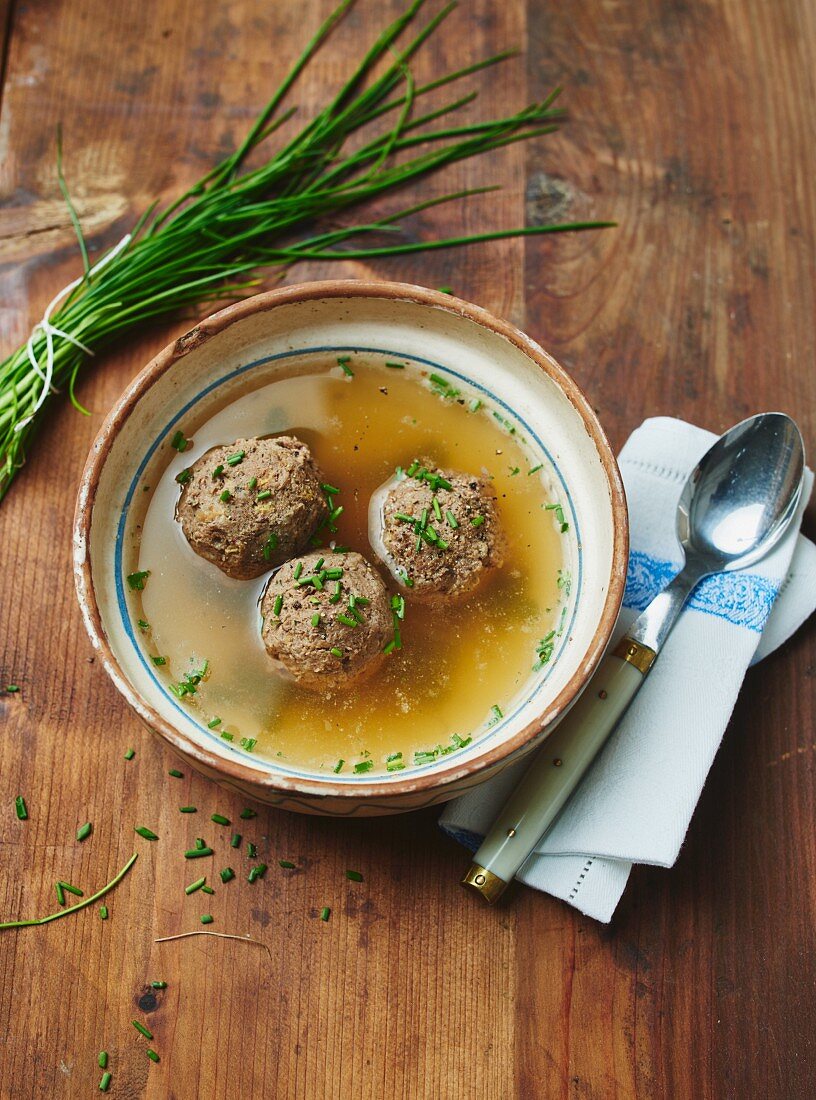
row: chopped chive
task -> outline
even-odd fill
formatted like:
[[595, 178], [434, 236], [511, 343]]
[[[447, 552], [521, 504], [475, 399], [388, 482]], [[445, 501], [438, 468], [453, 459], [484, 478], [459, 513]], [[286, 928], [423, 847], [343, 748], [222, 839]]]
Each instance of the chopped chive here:
[[247, 842], [247, 858], [255, 858], [257, 855], [257, 847], [255, 843], [251, 842]]
[[185, 858], [190, 859], [209, 856], [214, 854], [212, 848], [206, 846], [201, 848], [197, 848], [185, 851]]
[[485, 521], [485, 517], [482, 515], [477, 515], [470, 520], [472, 527], [479, 527], [483, 525]]
[[245, 456], [245, 451], [238, 451], [229, 456], [226, 461], [227, 465], [234, 467], [242, 462]]
[[100, 1051], [98, 1055], [98, 1064], [99, 1068], [106, 1069], [108, 1060], [108, 1055], [107, 1051]]
[[435, 494], [432, 499], [432, 504], [435, 515], [438, 521], [442, 523], [442, 514], [438, 498]]
[[84, 894], [82, 890], [66, 882], [62, 881], [61, 880], [60, 884], [63, 889], [76, 896], [82, 897]]
[[249, 820], [254, 818], [257, 816], [257, 812], [252, 809], [247, 807], [242, 810], [239, 816], [243, 820]]
[[16, 797], [15, 802], [15, 807], [16, 815], [19, 820], [26, 820], [28, 817], [28, 813], [26, 803], [22, 795]]
[[160, 1061], [160, 1057], [156, 1051], [148, 1047], [146, 1054], [154, 1063], [158, 1063]]
[[271, 490], [263, 490], [258, 493], [256, 499], [260, 501], [266, 500], [272, 496]]
[[132, 1023], [135, 1029], [143, 1036], [148, 1039], [152, 1039], [153, 1035], [151, 1031], [140, 1022], [133, 1019]]
[[198, 837], [200, 838], [196, 838], [195, 845], [196, 849], [202, 849], [206, 847], [206, 843], [203, 838]]
[[213, 469], [212, 474], [212, 479], [217, 479], [222, 476], [224, 472], [224, 468], [223, 464], [219, 464]]
[[343, 657], [343, 652], [340, 648], [336, 647], [332, 647], [329, 652], [338, 659]]
[[207, 723], [208, 729], [214, 729], [220, 725], [222, 721], [221, 717], [215, 716]]
[[248, 752], [253, 751], [255, 746], [257, 742], [257, 738], [246, 738], [242, 737], [239, 742], [242, 747]]
[[459, 524], [455, 517], [450, 509], [447, 509], [445, 515], [448, 523], [450, 527], [455, 529], [458, 528]]
[[391, 762], [397, 760], [402, 759], [403, 755], [402, 752], [397, 752], [387, 755], [386, 762]]
[[341, 490], [339, 488], [327, 483], [321, 484], [321, 488], [325, 494], [330, 495], [338, 494]]
[[203, 876], [185, 887], [185, 894], [190, 895], [204, 886], [206, 882], [206, 876]]
[[337, 365], [340, 366], [344, 373], [348, 377], [354, 377], [354, 371], [349, 367], [350, 357], [348, 356], [344, 356], [337, 359]]
[[193, 806], [184, 806], [179, 808], [181, 813], [197, 813], [197, 807]]
[[187, 484], [191, 480], [192, 474], [191, 468], [185, 468], [176, 475], [175, 480], [178, 484], [183, 485]]
[[336, 621], [348, 627], [356, 627], [358, 624], [356, 620], [347, 615], [341, 613], [336, 616]]
[[230, 490], [225, 489], [221, 493], [219, 498], [221, 502], [228, 503], [232, 497]]
[[55, 889], [59, 905], [65, 905], [65, 899], [63, 887], [61, 883], [58, 880], [55, 884]]
[[242, 840], [242, 835], [239, 833], [234, 833], [230, 840], [230, 846], [235, 849], [239, 848], [241, 844]]
[[303, 571], [304, 565], [302, 561], [296, 564], [293, 574], [293, 577], [295, 581], [299, 580]]
[[215, 892], [213, 888], [208, 885], [204, 885], [201, 889], [205, 894], [211, 895]]
[[440, 286], [442, 287], [437, 288], [439, 292], [449, 295], [453, 295], [453, 289], [449, 286]]
[[290, 861], [281, 859], [279, 862], [280, 867], [284, 869], [296, 869], [296, 865]]
[[211, 814], [211, 820], [215, 823], [224, 826], [230, 825], [230, 820], [226, 817], [217, 813]]
[[385, 654], [389, 654], [393, 652], [396, 648], [396, 642], [392, 639], [387, 643], [382, 652]]
[[319, 613], [315, 613], [311, 619], [311, 623], [312, 627], [318, 627], [320, 623], [321, 618]]
[[150, 628], [150, 624], [146, 621], [142, 619], [138, 619], [137, 624], [139, 628], [142, 632], [147, 632]]
[[151, 659], [154, 665], [159, 666], [164, 666], [167, 662], [164, 656], [151, 655]]
[[108, 916], [108, 909], [106, 905], [101, 905], [99, 911], [100, 919], [107, 920]]
[[146, 579], [150, 576], [150, 570], [135, 572], [126, 576], [127, 582], [132, 591], [143, 591]]
[[335, 604], [339, 602], [341, 598], [341, 585], [338, 580], [335, 585], [334, 591], [329, 598], [329, 603]]
[[109, 1072], [105, 1072], [102, 1077], [100, 1081], [99, 1088], [100, 1091], [107, 1092], [113, 1075]]
[[280, 617], [281, 610], [283, 605], [283, 595], [278, 595], [275, 599], [273, 607], [273, 613], [275, 617]]
[[320, 912], [320, 920], [326, 922], [330, 919], [331, 910], [329, 906], [324, 906]]
[[132, 760], [135, 755], [135, 749], [129, 748], [124, 755], [125, 760]]
[[346, 870], [345, 874], [346, 874], [347, 879], [357, 882], [363, 882], [363, 875], [359, 872], [355, 870]]
[[420, 765], [433, 762], [436, 758], [436, 751], [415, 751], [414, 756], [414, 763]]
[[406, 766], [404, 762], [400, 760], [394, 760], [386, 764], [386, 769], [388, 772], [392, 772], [400, 770], [403, 770]]
[[226, 867], [219, 872], [222, 883], [227, 883], [235, 877], [235, 871], [230, 867]]
[[325, 569], [326, 579], [336, 581], [342, 577], [344, 571], [342, 567], [334, 567]]
[[185, 451], [189, 445], [190, 441], [185, 438], [184, 434], [181, 430], [177, 430], [173, 436], [170, 442], [171, 447], [181, 453]]
[[263, 546], [262, 550], [263, 556], [266, 561], [270, 560], [272, 554], [279, 544], [278, 536], [274, 532], [270, 532], [269, 536]]
[[205, 914], [200, 917], [200, 922], [205, 925], [213, 923], [213, 916], [209, 914]]
[[220, 735], [222, 739], [230, 742], [233, 741], [234, 737], [232, 733], [226, 731], [222, 731]]
[[258, 481], [257, 477], [252, 477], [248, 483], [248, 489], [253, 490], [257, 487]]
[[155, 980], [151, 982], [151, 987], [155, 989], [166, 989], [168, 983], [165, 981]]
[[331, 547], [332, 553], [339, 554], [344, 554], [349, 553], [350, 547], [342, 545], [335, 545]]
[[267, 869], [267, 865], [264, 862], [253, 867], [250, 871], [248, 877], [248, 882], [253, 883], [258, 879], [263, 877]]
[[157, 840], [159, 836], [143, 825], [138, 827], [135, 827], [134, 831], [143, 838], [149, 840]]
[[528, 476], [530, 476], [541, 470], [543, 467], [543, 463], [539, 463], [539, 464], [531, 468], [528, 472]]
[[344, 505], [340, 505], [333, 509], [330, 515], [329, 519], [332, 523], [336, 521], [344, 511]]
[[345, 763], [345, 759], [339, 759], [335, 766], [334, 766], [332, 770], [336, 775], [341, 771]]
[[173, 768], [168, 771], [169, 776], [177, 778], [183, 778], [183, 773], [179, 769]]
[[354, 765], [354, 772], [357, 774], [365, 773], [373, 769], [374, 765], [372, 760], [364, 760]]
[[92, 822], [86, 822], [77, 830], [76, 837], [77, 841], [84, 841], [87, 837], [91, 835], [92, 829]]

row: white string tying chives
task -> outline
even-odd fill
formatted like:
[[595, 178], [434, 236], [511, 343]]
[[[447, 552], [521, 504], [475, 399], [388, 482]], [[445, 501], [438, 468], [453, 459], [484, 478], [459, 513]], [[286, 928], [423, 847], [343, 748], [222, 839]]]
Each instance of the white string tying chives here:
[[[87, 273], [68, 284], [55, 296], [45, 309], [42, 319], [34, 325], [26, 344], [28, 357], [33, 369], [43, 383], [41, 391], [30, 414], [15, 424], [14, 431], [19, 432], [32, 421], [50, 393], [56, 392], [52, 384], [54, 365], [54, 337], [58, 337], [67, 341], [87, 354], [93, 356], [93, 350], [69, 333], [55, 326], [50, 320], [51, 314], [60, 302], [84, 281], [94, 275], [126, 248], [131, 240], [131, 234], [126, 234], [115, 246], [88, 269]], [[46, 342], [44, 367], [41, 367], [34, 349], [34, 343], [40, 331], [44, 334]]]

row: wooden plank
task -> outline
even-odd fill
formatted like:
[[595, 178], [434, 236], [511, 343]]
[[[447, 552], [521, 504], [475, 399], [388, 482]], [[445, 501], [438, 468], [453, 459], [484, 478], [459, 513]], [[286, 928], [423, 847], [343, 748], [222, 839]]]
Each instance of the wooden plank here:
[[[237, 821], [244, 803], [184, 768], [181, 781], [166, 774], [176, 761], [139, 727], [91, 657], [72, 592], [69, 549], [73, 499], [84, 456], [107, 409], [131, 376], [181, 325], [148, 330], [91, 369], [79, 392], [90, 418], [56, 405], [17, 485], [0, 508], [0, 670], [23, 691], [0, 699], [0, 916], [49, 912], [57, 876], [94, 890], [138, 850], [138, 864], [110, 899], [107, 923], [89, 912], [40, 928], [0, 934], [0, 1097], [73, 1097], [98, 1084], [97, 1050], [107, 1049], [120, 1095], [527, 1099], [540, 1096], [702, 1097], [806, 1095], [813, 1078], [814, 892], [812, 631], [751, 674], [676, 870], [637, 870], [613, 926], [604, 929], [551, 899], [523, 891], [496, 913], [477, 906], [455, 885], [467, 858], [437, 834], [435, 812], [376, 822], [335, 823], [266, 811], [240, 828], [271, 867], [262, 883], [218, 884], [214, 898], [182, 891], [197, 874], [179, 855], [196, 834], [217, 840], [220, 860], [245, 876], [249, 861], [208, 818], [215, 810]], [[343, 272], [443, 285], [525, 324], [584, 384], [617, 445], [646, 414], [678, 413], [716, 430], [756, 409], [777, 406], [795, 413], [813, 441], [812, 365], [816, 343], [812, 306], [816, 192], [806, 170], [816, 151], [807, 105], [814, 101], [815, 10], [805, 1], [698, 4], [475, 1], [457, 12], [417, 67], [421, 78], [516, 42], [526, 42], [527, 58], [475, 79], [493, 112], [518, 107], [562, 81], [572, 119], [562, 135], [449, 171], [444, 189], [507, 181], [503, 194], [427, 214], [408, 227], [411, 233], [455, 233], [516, 223], [548, 212], [618, 218], [620, 227], [600, 235], [494, 246], [344, 267]], [[202, 11], [179, 0], [148, 6], [50, 0], [14, 10], [0, 125], [0, 333], [4, 348], [21, 340], [52, 294], [78, 272], [76, 250], [54, 175], [54, 129], [63, 122], [68, 180], [96, 252], [115, 243], [151, 197], [173, 195], [234, 144], [329, 3], [273, 5], [247, 0]], [[403, 5], [362, 1], [299, 90], [306, 111], [317, 106], [377, 26]], [[214, 929], [258, 936], [270, 949], [201, 938], [155, 945], [155, 937], [193, 929], [201, 912], [214, 912]], [[150, 1064], [132, 1019], [145, 1019], [163, 1061]], [[288, 274], [290, 281], [339, 271], [308, 263]], [[31, 818], [20, 824], [10, 808], [17, 793], [26, 795]], [[140, 823], [160, 834], [153, 845], [131, 834]], [[95, 832], [83, 845], [72, 838], [88, 818]], [[350, 866], [366, 875], [359, 886], [344, 879]], [[275, 866], [281, 856], [297, 863], [295, 873]]]

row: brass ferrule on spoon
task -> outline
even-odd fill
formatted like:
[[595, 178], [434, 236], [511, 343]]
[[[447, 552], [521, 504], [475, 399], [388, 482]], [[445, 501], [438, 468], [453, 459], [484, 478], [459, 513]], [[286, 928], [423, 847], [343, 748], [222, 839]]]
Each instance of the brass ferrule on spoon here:
[[609, 655], [604, 658], [581, 697], [550, 734], [480, 846], [461, 884], [492, 903], [496, 902], [557, 817], [630, 704], [660, 652], [687, 599], [698, 582], [710, 574], [742, 568], [759, 560], [777, 543], [797, 513], [804, 469], [804, 446], [797, 425], [783, 413], [768, 413], [749, 418], [725, 433], [700, 460], [684, 486], [677, 508], [677, 536], [686, 558], [682, 569], [666, 588], [656, 596]]

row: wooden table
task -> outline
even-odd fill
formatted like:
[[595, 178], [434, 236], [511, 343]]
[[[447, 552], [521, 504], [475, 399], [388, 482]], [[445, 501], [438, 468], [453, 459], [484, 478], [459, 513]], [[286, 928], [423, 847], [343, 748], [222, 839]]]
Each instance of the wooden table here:
[[[437, 832], [435, 813], [341, 824], [263, 810], [240, 828], [272, 866], [264, 882], [186, 898], [182, 888], [192, 876], [175, 855], [194, 831], [177, 806], [195, 803], [203, 835], [215, 810], [236, 821], [244, 803], [191, 772], [169, 778], [175, 759], [138, 724], [91, 655], [74, 597], [68, 554], [74, 496], [85, 454], [108, 408], [141, 364], [187, 324], [146, 330], [89, 370], [78, 390], [88, 418], [56, 400], [24, 472], [0, 509], [2, 683], [16, 682], [21, 692], [0, 697], [0, 917], [30, 916], [52, 911], [55, 879], [100, 886], [138, 849], [139, 862], [110, 898], [107, 923], [92, 909], [50, 925], [0, 934], [0, 1094], [3, 1098], [92, 1096], [100, 1078], [96, 1052], [110, 1051], [111, 1094], [122, 1097], [491, 1100], [557, 1097], [794, 1098], [812, 1095], [816, 1073], [816, 831], [814, 827], [814, 641], [809, 629], [750, 674], [675, 869], [636, 871], [613, 923], [604, 928], [549, 897], [522, 890], [496, 912], [480, 906], [456, 885], [467, 855]], [[427, 235], [502, 227], [551, 216], [616, 218], [617, 230], [547, 241], [510, 242], [380, 263], [300, 266], [290, 282], [338, 273], [445, 285], [526, 327], [585, 387], [617, 447], [645, 415], [677, 413], [718, 432], [750, 412], [777, 407], [797, 415], [810, 448], [816, 447], [814, 279], [816, 6], [808, 0], [629, 0], [470, 0], [416, 64], [420, 78], [518, 42], [525, 56], [470, 81], [485, 93], [478, 111], [514, 109], [563, 82], [572, 120], [562, 134], [449, 170], [446, 187], [504, 182], [502, 194], [417, 217], [410, 231]], [[2, 348], [20, 343], [52, 294], [77, 274], [79, 260], [53, 168], [55, 125], [63, 121], [66, 168], [82, 221], [97, 253], [117, 241], [152, 197], [172, 197], [235, 144], [330, 0], [118, 3], [107, 0], [4, 0], [1, 139]], [[400, 0], [364, 0], [320, 57], [295, 99], [313, 109]], [[222, 931], [249, 932], [269, 948], [201, 938], [156, 945], [154, 938], [196, 928], [204, 899]], [[162, 1062], [150, 1063], [132, 1018], [147, 1022]], [[12, 801], [25, 794], [30, 819], [18, 823]], [[156, 829], [159, 843], [133, 837], [139, 823]], [[89, 819], [93, 837], [78, 845], [74, 830]], [[346, 867], [364, 872], [362, 885], [345, 880]], [[296, 862], [296, 872], [279, 871], [279, 856]]]

